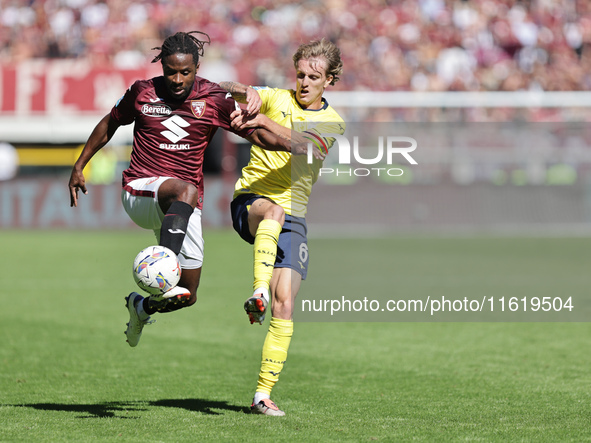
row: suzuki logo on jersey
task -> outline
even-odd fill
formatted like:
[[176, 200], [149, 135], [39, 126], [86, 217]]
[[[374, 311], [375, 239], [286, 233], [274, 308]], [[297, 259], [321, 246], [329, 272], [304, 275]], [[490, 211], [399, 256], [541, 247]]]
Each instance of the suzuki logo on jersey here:
[[160, 104], [154, 105], [144, 104], [141, 108], [141, 112], [145, 115], [151, 117], [159, 117], [169, 115], [173, 112], [170, 107], [164, 104]]
[[203, 100], [195, 100], [191, 101], [191, 107], [192, 111], [196, 118], [200, 118], [204, 113], [206, 106], [206, 102]]
[[[173, 115], [173, 116], [161, 122], [168, 130], [166, 131], [162, 131], [161, 134], [168, 139], [173, 143], [177, 143], [179, 141], [190, 134], [182, 128], [190, 126], [190, 124], [181, 117], [177, 115]], [[172, 145], [167, 145], [169, 146], [162, 149], [189, 149], [184, 147], [169, 147]]]

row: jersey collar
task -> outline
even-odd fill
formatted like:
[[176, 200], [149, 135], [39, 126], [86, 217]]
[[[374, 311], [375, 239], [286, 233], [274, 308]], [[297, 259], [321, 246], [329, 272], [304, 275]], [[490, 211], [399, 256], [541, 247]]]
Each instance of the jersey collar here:
[[292, 90], [292, 94], [295, 101], [302, 110], [306, 112], [317, 112], [322, 111], [328, 108], [329, 104], [327, 100], [323, 97], [322, 98], [322, 104], [321, 108], [317, 109], [306, 109], [302, 108], [299, 102], [298, 102], [295, 94], [296, 94], [295, 90]]

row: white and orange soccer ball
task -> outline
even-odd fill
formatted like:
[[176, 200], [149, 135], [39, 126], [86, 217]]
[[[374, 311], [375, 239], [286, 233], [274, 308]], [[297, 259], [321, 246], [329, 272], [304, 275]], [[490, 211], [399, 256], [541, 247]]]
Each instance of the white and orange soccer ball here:
[[181, 274], [181, 268], [177, 256], [168, 248], [157, 245], [146, 248], [139, 252], [135, 258], [133, 265], [133, 277], [139, 287], [143, 290], [153, 295], [161, 295], [173, 288], [178, 284]]

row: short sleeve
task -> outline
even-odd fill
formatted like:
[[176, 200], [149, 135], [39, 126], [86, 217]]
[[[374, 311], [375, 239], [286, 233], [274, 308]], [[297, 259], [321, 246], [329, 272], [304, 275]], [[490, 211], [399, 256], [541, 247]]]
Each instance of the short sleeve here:
[[137, 80], [133, 85], [131, 85], [122, 97], [117, 102], [111, 111], [111, 116], [115, 121], [121, 125], [127, 125], [132, 123], [135, 119], [136, 110], [135, 109], [135, 104], [139, 88]]
[[231, 127], [231, 120], [230, 116], [233, 111], [241, 109], [238, 104], [231, 95], [224, 90], [219, 90], [211, 93], [214, 98], [215, 106], [217, 111], [215, 124], [223, 129], [227, 130], [244, 138], [254, 132], [254, 128], [248, 128], [238, 132]]
[[330, 136], [332, 134], [337, 134], [342, 135], [344, 132], [346, 127], [344, 122], [321, 122], [308, 129], [303, 133], [305, 137], [316, 145], [319, 149], [325, 153], [332, 147], [335, 141], [335, 138]]

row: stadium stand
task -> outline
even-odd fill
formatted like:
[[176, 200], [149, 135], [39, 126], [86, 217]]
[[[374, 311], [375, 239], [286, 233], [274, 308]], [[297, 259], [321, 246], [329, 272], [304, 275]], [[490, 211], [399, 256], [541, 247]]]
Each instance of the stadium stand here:
[[308, 1], [297, 4], [286, 1], [221, 0], [217, 2], [101, 0], [4, 0], [0, 13], [0, 59], [2, 63], [13, 63], [31, 58], [87, 58], [98, 64], [111, 64], [122, 69], [151, 61], [151, 49], [167, 35], [177, 30], [199, 29], [211, 35], [213, 43], [208, 52], [208, 63], [217, 58], [221, 71], [235, 72], [241, 82], [252, 84], [290, 85], [291, 55], [296, 44], [326, 35], [342, 49], [346, 72], [337, 90], [412, 91], [505, 91], [528, 90], [558, 91], [591, 89], [591, 6], [587, 0], [480, 0], [470, 1], [424, 0], [414, 1], [354, 0]]

